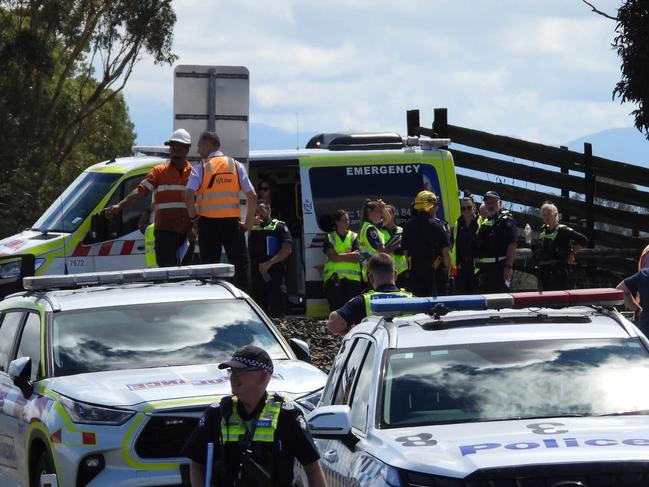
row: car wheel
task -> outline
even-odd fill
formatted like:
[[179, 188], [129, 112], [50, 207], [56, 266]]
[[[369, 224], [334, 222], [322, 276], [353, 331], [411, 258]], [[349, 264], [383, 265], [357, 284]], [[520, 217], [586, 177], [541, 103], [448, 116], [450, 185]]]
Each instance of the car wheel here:
[[37, 460], [33, 465], [30, 474], [30, 487], [40, 487], [40, 481], [41, 475], [46, 474], [55, 474], [53, 463], [48, 453], [43, 451], [39, 456]]

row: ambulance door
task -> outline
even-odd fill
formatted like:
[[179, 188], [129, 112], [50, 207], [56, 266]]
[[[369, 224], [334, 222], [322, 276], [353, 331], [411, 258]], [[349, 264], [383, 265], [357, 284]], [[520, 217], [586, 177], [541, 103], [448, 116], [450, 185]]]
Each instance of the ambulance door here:
[[[91, 259], [94, 271], [106, 271], [145, 268], [144, 253], [144, 236], [138, 224], [151, 201], [149, 197], [140, 199], [122, 211], [111, 220], [106, 219], [101, 213], [95, 217], [99, 223], [95, 225], [95, 231], [89, 233], [86, 238], [75, 250], [73, 257]], [[124, 179], [112, 194], [105, 207], [116, 204], [132, 191], [142, 180], [145, 175], [141, 174]]]

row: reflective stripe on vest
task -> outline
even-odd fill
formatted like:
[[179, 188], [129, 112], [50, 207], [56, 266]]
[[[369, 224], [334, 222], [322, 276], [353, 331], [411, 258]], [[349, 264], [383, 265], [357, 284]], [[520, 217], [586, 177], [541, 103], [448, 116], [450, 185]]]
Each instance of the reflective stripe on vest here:
[[[359, 262], [333, 262], [327, 256], [325, 260], [323, 280], [326, 282], [335, 274], [342, 278], [352, 281], [361, 281], [361, 272]], [[348, 231], [344, 240], [342, 240], [336, 230], [327, 234], [327, 238], [331, 245], [334, 251], [338, 254], [348, 253], [352, 252], [352, 248], [353, 242], [357, 239], [358, 235], [354, 232]]]
[[149, 268], [156, 267], [157, 263], [155, 251], [155, 239], [154, 235], [155, 225], [151, 224], [146, 227], [144, 237], [144, 245], [145, 249], [144, 253], [146, 266]]
[[[408, 270], [408, 264], [406, 255], [394, 254], [389, 254], [392, 256], [397, 274], [397, 276]], [[382, 229], [381, 231], [383, 238], [383, 240], [387, 243], [392, 236], [387, 229]], [[395, 226], [395, 234], [402, 234], [403, 228], [399, 226]]]
[[[254, 432], [252, 442], [273, 442], [279, 416], [283, 402], [272, 396], [268, 396], [263, 409], [259, 416], [255, 421]], [[221, 420], [221, 430], [223, 442], [238, 442], [241, 436], [246, 434], [247, 430], [245, 421], [239, 415], [237, 409], [237, 397], [232, 395], [232, 411], [230, 417], [226, 420]]]
[[186, 203], [183, 203], [177, 202], [175, 203], [156, 203], [155, 206], [156, 211], [165, 209], [178, 208], [186, 209]]
[[565, 228], [566, 228], [566, 225], [562, 224], [558, 224], [554, 231], [550, 233], [546, 233], [547, 227], [545, 224], [539, 234], [538, 237], [542, 242], [545, 238], [546, 239], [553, 241], [554, 241], [558, 234], [560, 229]]
[[364, 302], [365, 306], [366, 316], [373, 316], [370, 309], [370, 303], [372, 299], [386, 299], [395, 298], [412, 297], [413, 295], [409, 292], [402, 289], [399, 291], [381, 292], [372, 290], [365, 293], [363, 295]]
[[212, 157], [208, 162], [203, 164], [203, 177], [202, 182], [196, 193], [196, 208], [199, 215], [210, 218], [227, 218], [240, 216], [240, 207], [239, 197], [240, 187], [236, 165], [233, 159], [225, 156]]

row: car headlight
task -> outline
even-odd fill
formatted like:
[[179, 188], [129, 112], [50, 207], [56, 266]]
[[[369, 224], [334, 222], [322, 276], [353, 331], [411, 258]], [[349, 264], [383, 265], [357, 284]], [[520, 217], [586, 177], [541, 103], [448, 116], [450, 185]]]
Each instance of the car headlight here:
[[21, 260], [9, 262], [0, 264], [0, 279], [16, 278], [20, 276], [22, 264]]
[[317, 406], [321, 398], [322, 394], [322, 389], [318, 389], [318, 390], [307, 395], [297, 398], [296, 402], [301, 406], [308, 412], [313, 411]]
[[61, 395], [59, 400], [64, 409], [70, 416], [73, 423], [86, 424], [92, 424], [113, 425], [117, 426], [122, 424], [135, 414], [135, 412], [92, 405], [76, 401]]

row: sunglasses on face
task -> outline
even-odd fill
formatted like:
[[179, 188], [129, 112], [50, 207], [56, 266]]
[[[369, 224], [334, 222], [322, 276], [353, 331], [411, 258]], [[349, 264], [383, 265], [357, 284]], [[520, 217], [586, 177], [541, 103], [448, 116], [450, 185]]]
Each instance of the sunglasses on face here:
[[250, 372], [257, 371], [261, 369], [253, 368], [247, 368], [237, 369], [230, 368], [226, 370], [229, 376], [240, 376]]
[[474, 208], [471, 206], [461, 206], [461, 210], [464, 211], [471, 210]]
[[269, 191], [270, 189], [269, 187], [265, 186], [263, 187], [259, 187], [259, 191]]

